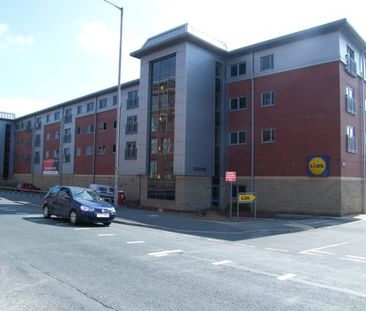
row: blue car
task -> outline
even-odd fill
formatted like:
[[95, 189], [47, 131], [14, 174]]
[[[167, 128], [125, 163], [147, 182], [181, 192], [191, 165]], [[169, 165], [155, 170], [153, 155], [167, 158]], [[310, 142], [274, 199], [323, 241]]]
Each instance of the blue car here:
[[43, 214], [44, 218], [48, 219], [52, 216], [58, 216], [69, 220], [72, 225], [76, 225], [77, 223], [84, 222], [101, 223], [106, 226], [109, 226], [116, 215], [115, 208], [111, 205], [103, 200], [98, 194], [85, 188], [70, 186], [57, 186], [52, 189], [52, 191], [49, 191], [45, 198], [45, 202], [43, 208]]

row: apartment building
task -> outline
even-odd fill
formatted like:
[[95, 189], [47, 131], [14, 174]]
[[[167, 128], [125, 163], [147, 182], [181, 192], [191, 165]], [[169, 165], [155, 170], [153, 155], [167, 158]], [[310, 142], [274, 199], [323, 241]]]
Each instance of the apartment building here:
[[[122, 102], [119, 170], [120, 184], [129, 199], [138, 200], [142, 206], [165, 208], [179, 210], [228, 209], [230, 195], [229, 183], [225, 182], [225, 171], [236, 171], [237, 177], [231, 195], [235, 197], [237, 192], [256, 192], [256, 211], [330, 215], [341, 215], [365, 212], [365, 117], [365, 59], [366, 43], [344, 19], [231, 51], [222, 43], [187, 25], [183, 25], [148, 39], [142, 47], [130, 54], [141, 61], [140, 79], [122, 84]], [[117, 87], [112, 87], [32, 114], [15, 120], [13, 178], [20, 181], [31, 181], [45, 188], [53, 184], [70, 184], [87, 185], [91, 183], [113, 184], [115, 167], [117, 103]]]

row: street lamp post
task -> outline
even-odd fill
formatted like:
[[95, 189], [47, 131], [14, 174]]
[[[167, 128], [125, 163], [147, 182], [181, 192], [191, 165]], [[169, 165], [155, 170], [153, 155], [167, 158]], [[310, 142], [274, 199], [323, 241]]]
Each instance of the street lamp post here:
[[107, 0], [102, 0], [117, 8], [120, 12], [120, 33], [119, 52], [119, 56], [118, 79], [118, 104], [117, 108], [116, 129], [116, 141], [115, 164], [115, 168], [114, 191], [114, 205], [117, 205], [118, 200], [119, 180], [119, 167], [120, 145], [120, 131], [121, 125], [120, 127], [121, 104], [121, 70], [122, 48], [122, 41], [123, 19], [123, 7], [118, 7], [113, 3]]

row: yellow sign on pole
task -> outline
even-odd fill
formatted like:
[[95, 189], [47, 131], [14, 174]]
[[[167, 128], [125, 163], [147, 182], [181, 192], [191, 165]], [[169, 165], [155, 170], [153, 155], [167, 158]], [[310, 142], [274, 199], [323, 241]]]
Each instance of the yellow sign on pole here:
[[241, 203], [249, 203], [255, 201], [256, 197], [254, 194], [250, 193], [239, 193], [238, 198], [238, 202]]

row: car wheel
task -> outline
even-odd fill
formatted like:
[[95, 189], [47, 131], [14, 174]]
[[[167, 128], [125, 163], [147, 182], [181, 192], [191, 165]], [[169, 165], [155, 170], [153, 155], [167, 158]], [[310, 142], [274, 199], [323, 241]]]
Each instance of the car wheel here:
[[48, 205], [45, 205], [43, 208], [43, 216], [45, 219], [49, 219], [51, 216]]
[[107, 222], [103, 223], [103, 226], [108, 226], [112, 223], [110, 222]]
[[78, 218], [77, 214], [75, 210], [72, 210], [69, 215], [69, 220], [70, 224], [75, 225], [78, 223]]

